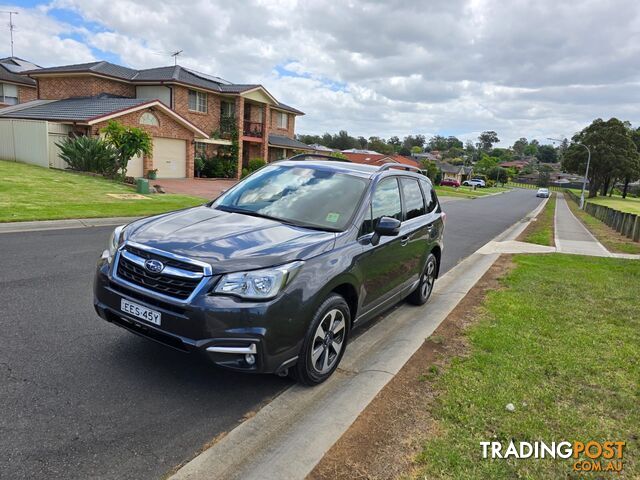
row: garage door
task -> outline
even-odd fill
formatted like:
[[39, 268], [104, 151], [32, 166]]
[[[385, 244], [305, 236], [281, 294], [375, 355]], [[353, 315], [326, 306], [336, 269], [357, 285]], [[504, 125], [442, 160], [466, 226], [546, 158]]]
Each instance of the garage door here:
[[129, 176], [138, 178], [144, 176], [143, 167], [143, 159], [141, 155], [134, 157], [128, 162], [126, 175]]
[[186, 175], [186, 141], [182, 140], [163, 138], [153, 138], [153, 162], [154, 166], [157, 170], [157, 178], [184, 178]]

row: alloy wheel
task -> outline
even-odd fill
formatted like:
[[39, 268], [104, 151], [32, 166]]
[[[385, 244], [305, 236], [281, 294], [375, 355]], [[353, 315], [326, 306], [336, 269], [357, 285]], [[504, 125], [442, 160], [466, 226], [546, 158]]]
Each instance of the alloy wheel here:
[[338, 359], [344, 344], [346, 330], [345, 327], [345, 319], [343, 313], [338, 309], [332, 309], [326, 313], [315, 332], [310, 353], [312, 367], [319, 373], [324, 374], [331, 370]]

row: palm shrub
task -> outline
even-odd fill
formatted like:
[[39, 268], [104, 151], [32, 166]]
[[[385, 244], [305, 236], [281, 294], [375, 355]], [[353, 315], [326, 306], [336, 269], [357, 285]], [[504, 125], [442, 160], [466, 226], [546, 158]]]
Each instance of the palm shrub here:
[[60, 150], [59, 156], [68, 164], [70, 169], [74, 170], [90, 172], [111, 176], [115, 174], [117, 170], [117, 152], [113, 147], [98, 137], [84, 136], [75, 136], [56, 143]]

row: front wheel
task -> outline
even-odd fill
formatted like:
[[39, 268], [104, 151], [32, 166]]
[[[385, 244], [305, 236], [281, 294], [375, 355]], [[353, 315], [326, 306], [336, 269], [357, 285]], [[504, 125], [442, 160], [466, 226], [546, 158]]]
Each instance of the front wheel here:
[[334, 293], [329, 296], [320, 306], [316, 312], [308, 330], [297, 363], [290, 371], [293, 378], [303, 384], [311, 386], [324, 382], [336, 369], [346, 349], [350, 325], [350, 311], [348, 305], [342, 296]]
[[419, 284], [416, 288], [408, 297], [409, 302], [416, 305], [422, 305], [426, 303], [431, 295], [436, 278], [437, 272], [437, 260], [434, 254], [430, 253], [427, 259], [424, 271], [421, 276]]

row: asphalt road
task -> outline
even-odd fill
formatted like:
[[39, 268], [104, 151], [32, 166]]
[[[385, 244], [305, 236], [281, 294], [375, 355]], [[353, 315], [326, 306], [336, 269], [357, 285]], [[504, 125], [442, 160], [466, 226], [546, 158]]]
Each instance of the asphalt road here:
[[[0, 477], [7, 478], [124, 479], [159, 478], [191, 457], [218, 434], [228, 430], [288, 386], [290, 381], [273, 376], [249, 376], [217, 370], [202, 359], [166, 349], [98, 319], [93, 310], [91, 287], [95, 260], [106, 244], [111, 228], [89, 228], [0, 235]], [[447, 214], [443, 273], [535, 208], [539, 201], [531, 190], [517, 190], [501, 195], [474, 200], [449, 200], [442, 203]]]

